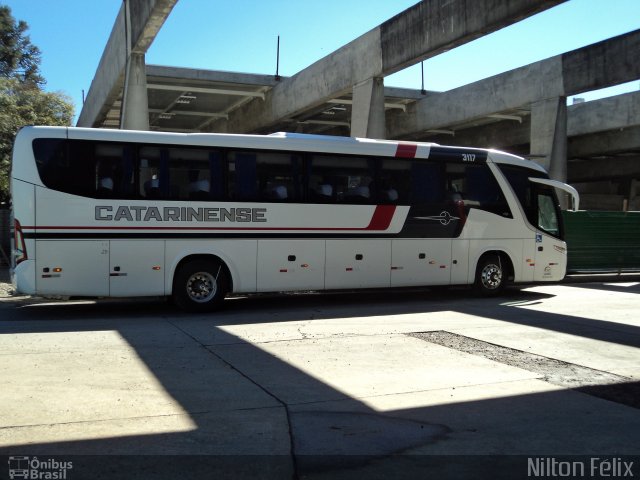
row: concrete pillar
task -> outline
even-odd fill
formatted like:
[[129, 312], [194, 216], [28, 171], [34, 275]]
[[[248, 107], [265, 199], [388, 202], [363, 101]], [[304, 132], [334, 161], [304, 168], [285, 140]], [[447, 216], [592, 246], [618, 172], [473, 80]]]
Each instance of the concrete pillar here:
[[146, 76], [145, 59], [145, 55], [141, 53], [132, 53], [128, 56], [125, 72], [125, 82], [121, 115], [121, 128], [129, 130], [149, 130], [149, 118]]
[[375, 77], [358, 84], [353, 87], [353, 98], [351, 124], [351, 136], [382, 139], [386, 138], [384, 95], [384, 82], [382, 77]]
[[552, 179], [566, 182], [567, 178], [567, 116], [566, 97], [558, 97], [532, 103], [531, 121], [530, 153], [534, 161], [545, 167]]

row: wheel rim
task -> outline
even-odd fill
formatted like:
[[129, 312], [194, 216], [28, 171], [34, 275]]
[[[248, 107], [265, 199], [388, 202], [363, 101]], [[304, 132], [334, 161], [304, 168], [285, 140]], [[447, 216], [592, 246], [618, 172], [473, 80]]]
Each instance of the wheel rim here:
[[498, 265], [492, 264], [487, 264], [483, 269], [481, 273], [481, 280], [483, 287], [489, 290], [493, 290], [497, 289], [501, 286], [502, 282], [502, 271]]
[[186, 284], [186, 290], [189, 297], [192, 301], [199, 303], [205, 303], [211, 300], [216, 295], [217, 289], [217, 283], [215, 278], [210, 272], [197, 272], [190, 276]]

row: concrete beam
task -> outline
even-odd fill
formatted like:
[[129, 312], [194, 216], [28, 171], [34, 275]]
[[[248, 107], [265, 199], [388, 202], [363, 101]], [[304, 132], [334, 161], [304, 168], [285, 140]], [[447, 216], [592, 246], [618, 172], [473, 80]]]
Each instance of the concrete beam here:
[[568, 107], [570, 113], [569, 117], [568, 136], [575, 136], [598, 132], [631, 127], [640, 125], [640, 91], [610, 97], [595, 101], [572, 105]]
[[134, 53], [145, 54], [152, 43], [163, 24], [178, 0], [128, 0], [130, 14], [131, 50]]
[[[110, 36], [104, 51], [77, 122], [77, 126], [90, 127], [97, 126], [106, 115], [111, 106], [115, 102], [123, 88], [127, 60], [130, 53], [144, 54], [150, 45], [159, 29], [178, 0], [128, 0], [121, 8], [117, 16]], [[127, 4], [129, 8], [130, 28], [127, 19]]]
[[564, 2], [564, 0], [541, 1], [537, 0], [494, 1], [480, 0], [430, 0], [422, 1], [379, 26], [381, 42], [382, 68], [379, 74], [386, 76], [426, 59], [442, 53]]
[[124, 81], [124, 75], [127, 57], [126, 48], [125, 15], [125, 8], [124, 3], [117, 16], [110, 36], [100, 61], [78, 119], [77, 126], [84, 127], [95, 127], [101, 119], [105, 117], [111, 106], [115, 102], [121, 91]]
[[640, 78], [640, 29], [620, 36], [538, 62], [436, 95], [432, 95], [411, 105], [405, 114], [392, 114], [387, 119], [388, 138], [400, 138], [429, 130], [445, 128], [455, 124], [528, 105], [541, 100], [573, 95], [634, 80]]
[[[608, 134], [614, 131], [627, 130], [635, 126], [640, 126], [640, 91], [638, 91], [578, 104], [567, 106], [567, 134], [571, 145], [573, 137], [592, 136], [599, 132]], [[439, 143], [453, 143], [457, 145], [505, 149], [511, 151], [512, 147], [530, 143], [530, 116], [523, 116], [522, 123], [512, 122], [497, 122], [482, 126], [464, 129], [455, 131], [455, 138], [436, 136], [419, 136], [425, 140]], [[640, 148], [640, 134], [637, 141], [632, 148]], [[570, 145], [569, 159], [575, 156], [572, 152], [575, 148]], [[622, 142], [623, 150], [628, 150], [629, 142]], [[578, 143], [583, 143], [589, 141], [581, 137]], [[594, 146], [600, 149], [599, 142], [594, 142]], [[602, 153], [599, 149], [594, 155]]]
[[153, 65], [148, 64], [146, 67], [148, 77], [152, 77], [160, 79], [166, 78], [170, 85], [174, 85], [180, 81], [194, 81], [224, 83], [253, 86], [259, 87], [266, 86], [275, 86], [278, 82], [273, 75], [243, 73], [239, 72], [219, 71], [167, 66]]
[[623, 178], [640, 178], [640, 155], [626, 157], [599, 159], [595, 159], [578, 162], [569, 162], [568, 181], [570, 183], [589, 182]]
[[230, 132], [252, 132], [291, 117], [350, 91], [353, 86], [376, 77], [384, 77], [411, 65], [492, 32], [564, 2], [564, 0], [424, 0], [313, 64], [304, 70], [275, 86], [264, 102], [252, 101], [231, 115], [228, 126]]
[[587, 158], [595, 156], [634, 151], [640, 151], [640, 126], [636, 126], [595, 134], [590, 134], [569, 138], [568, 143], [568, 158]]

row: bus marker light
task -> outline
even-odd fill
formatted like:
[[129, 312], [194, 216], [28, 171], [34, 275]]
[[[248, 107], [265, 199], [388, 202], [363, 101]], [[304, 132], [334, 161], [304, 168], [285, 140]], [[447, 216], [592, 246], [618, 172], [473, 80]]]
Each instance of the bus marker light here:
[[56, 268], [53, 268], [53, 272], [59, 273], [62, 272], [62, 268], [58, 267], [54, 267]]
[[161, 267], [156, 265], [157, 266], [153, 266], [152, 269], [152, 270], [157, 271], [161, 270]]
[[287, 269], [280, 269], [279, 272], [282, 273], [286, 273], [287, 271]]
[[353, 267], [346, 267], [346, 271], [353, 271]]
[[301, 264], [301, 268], [308, 268], [309, 266], [309, 264]]
[[25, 240], [20, 222], [14, 217], [14, 236], [15, 248], [17, 255], [16, 260], [16, 265], [20, 264], [23, 261], [27, 260], [28, 258]]

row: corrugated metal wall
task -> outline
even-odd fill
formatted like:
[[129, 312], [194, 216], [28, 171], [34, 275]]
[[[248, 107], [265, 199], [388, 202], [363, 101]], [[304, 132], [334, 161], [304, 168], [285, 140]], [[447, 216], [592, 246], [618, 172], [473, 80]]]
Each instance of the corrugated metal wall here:
[[568, 248], [568, 273], [593, 272], [613, 272], [640, 271], [640, 212], [565, 211], [564, 214], [566, 237]]

